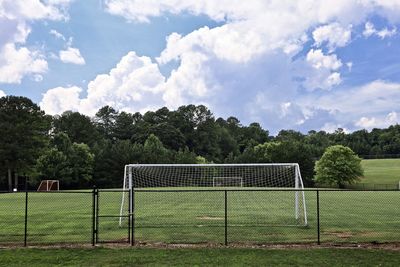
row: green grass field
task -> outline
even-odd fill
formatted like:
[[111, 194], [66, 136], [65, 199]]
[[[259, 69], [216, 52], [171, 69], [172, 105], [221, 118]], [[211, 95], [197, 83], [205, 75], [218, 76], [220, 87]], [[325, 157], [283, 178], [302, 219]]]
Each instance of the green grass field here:
[[[225, 228], [224, 191], [178, 192], [156, 192], [149, 190], [147, 192], [139, 191], [135, 192], [135, 240], [141, 243], [224, 243]], [[294, 201], [294, 192], [276, 191], [234, 191], [227, 194], [228, 226], [228, 243], [287, 243], [317, 242], [316, 191], [305, 192], [308, 224], [305, 228], [295, 220]], [[320, 191], [320, 221], [322, 242], [400, 242], [400, 191], [379, 191], [375, 192], [357, 191]], [[88, 191], [80, 191], [75, 193], [29, 193], [28, 210], [28, 244], [59, 243], [90, 243], [92, 234], [92, 194]], [[0, 244], [11, 243], [23, 243], [24, 225], [25, 193], [14, 193], [12, 194], [0, 194]], [[127, 221], [120, 228], [118, 220], [121, 198], [121, 192], [100, 192], [99, 203], [98, 241], [126, 242], [128, 234]], [[400, 169], [400, 159], [382, 159], [378, 160], [364, 160], [362, 163], [365, 169], [364, 183], [396, 183]]]
[[119, 266], [400, 266], [400, 255], [399, 251], [363, 249], [289, 249], [255, 249], [219, 248], [173, 249], [137, 248], [133, 249], [98, 248], [94, 249], [6, 249], [0, 250], [0, 266]]
[[364, 178], [359, 183], [383, 184], [398, 184], [400, 180], [400, 159], [371, 159], [369, 160], [363, 160], [362, 165], [364, 169]]
[[[222, 244], [224, 240], [224, 192], [216, 191], [188, 192], [139, 192], [135, 192], [135, 238], [138, 242], [163, 243], [213, 243]], [[271, 191], [245, 192], [228, 192], [228, 242], [233, 243], [282, 243], [317, 242], [316, 192], [306, 192], [308, 226], [295, 226], [294, 209], [294, 192]], [[361, 191], [321, 191], [320, 196], [321, 242], [391, 242], [400, 240], [400, 191], [369, 192]], [[28, 244], [57, 243], [91, 243], [92, 194], [88, 193], [30, 193], [28, 209]], [[15, 193], [11, 194], [0, 194], [0, 243], [22, 243], [24, 230], [24, 193]], [[104, 217], [119, 215], [121, 193], [113, 192], [100, 192], [99, 201], [99, 241], [127, 241], [128, 228], [118, 226], [118, 217]]]

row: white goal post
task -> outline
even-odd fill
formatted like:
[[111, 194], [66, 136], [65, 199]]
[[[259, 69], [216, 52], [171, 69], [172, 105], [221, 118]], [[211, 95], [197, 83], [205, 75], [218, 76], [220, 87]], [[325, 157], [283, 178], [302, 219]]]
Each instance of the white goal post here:
[[[269, 164], [265, 163], [261, 164], [256, 164], [130, 164], [125, 166], [123, 182], [123, 191], [120, 212], [120, 226], [122, 223], [124, 208], [130, 208], [129, 213], [134, 212], [134, 206], [133, 199], [134, 191], [146, 188], [155, 188], [159, 190], [174, 188], [174, 190], [187, 189], [193, 189], [201, 187], [208, 187], [213, 190], [218, 190], [224, 188], [227, 190], [233, 190], [259, 189], [289, 191], [294, 193], [294, 200], [292, 206], [294, 210], [294, 217], [299, 225], [307, 226], [307, 216], [304, 187], [299, 166], [297, 163], [277, 163]], [[132, 190], [132, 194], [130, 194], [129, 205], [124, 207], [128, 190]]]

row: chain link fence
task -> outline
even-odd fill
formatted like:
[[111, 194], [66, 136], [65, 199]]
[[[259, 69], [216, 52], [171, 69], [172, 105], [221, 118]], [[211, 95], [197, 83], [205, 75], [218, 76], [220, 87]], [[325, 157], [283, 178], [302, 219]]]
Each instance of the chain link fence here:
[[[297, 195], [301, 190], [242, 189], [184, 189], [180, 190], [162, 189], [125, 191], [119, 190], [58, 191], [48, 192], [0, 192], [0, 245], [29, 245], [76, 244], [118, 243], [137, 244], [233, 244], [309, 243], [379, 243], [400, 241], [400, 190], [340, 190], [316, 189], [304, 190], [304, 202], [296, 203]], [[124, 202], [121, 208], [123, 194]]]

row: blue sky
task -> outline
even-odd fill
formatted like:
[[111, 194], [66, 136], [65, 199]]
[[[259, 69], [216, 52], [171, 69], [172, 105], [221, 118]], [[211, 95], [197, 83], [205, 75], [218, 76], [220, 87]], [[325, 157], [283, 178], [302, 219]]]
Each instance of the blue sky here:
[[2, 0], [0, 4], [0, 95], [22, 95], [31, 98], [50, 114], [59, 114], [66, 110], [75, 110], [91, 116], [102, 106], [111, 105], [120, 110], [144, 112], [166, 106], [173, 109], [185, 104], [206, 104], [218, 117], [237, 116], [244, 125], [256, 120], [273, 133], [283, 129], [333, 131], [339, 127], [349, 131], [386, 127], [400, 122], [400, 0], [333, 1], [311, 0], [304, 1], [250, 0], [245, 2], [237, 0], [158, 0], [87, 0], [83, 1], [61, 0]]

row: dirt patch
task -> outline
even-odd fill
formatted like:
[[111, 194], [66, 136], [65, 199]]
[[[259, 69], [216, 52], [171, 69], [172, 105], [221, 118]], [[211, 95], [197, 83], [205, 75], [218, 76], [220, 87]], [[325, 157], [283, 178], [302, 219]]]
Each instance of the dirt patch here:
[[327, 232], [323, 234], [333, 235], [340, 238], [349, 238], [353, 236], [354, 235], [350, 232]]
[[359, 235], [363, 237], [375, 237], [379, 236], [379, 233], [375, 232], [361, 232]]
[[207, 216], [200, 216], [196, 217], [197, 219], [202, 220], [224, 220], [224, 219], [223, 217]]

